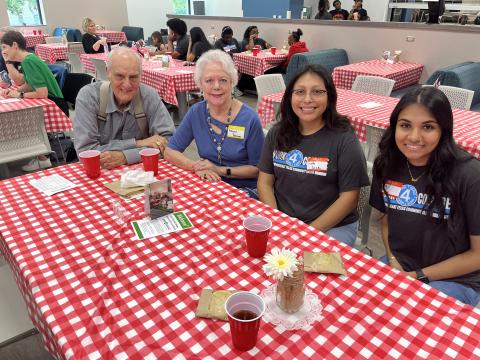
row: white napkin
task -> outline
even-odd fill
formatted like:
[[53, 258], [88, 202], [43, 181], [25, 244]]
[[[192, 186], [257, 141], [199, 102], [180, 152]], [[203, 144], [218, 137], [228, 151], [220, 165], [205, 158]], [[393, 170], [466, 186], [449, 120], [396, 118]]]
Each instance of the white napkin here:
[[154, 173], [151, 171], [146, 172], [142, 170], [129, 170], [121, 175], [121, 188], [127, 188], [140, 186], [144, 186], [148, 184], [156, 181], [154, 177]]

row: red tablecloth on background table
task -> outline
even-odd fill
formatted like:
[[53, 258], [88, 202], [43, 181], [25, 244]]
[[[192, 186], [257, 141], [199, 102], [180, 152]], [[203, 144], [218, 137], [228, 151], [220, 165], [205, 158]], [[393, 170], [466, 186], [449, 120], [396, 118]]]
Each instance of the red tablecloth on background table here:
[[[349, 90], [337, 89], [338, 94], [337, 109], [339, 113], [349, 116], [351, 122], [357, 133], [358, 138], [362, 141], [366, 141], [366, 129], [365, 125], [368, 123], [375, 126], [385, 128], [389, 126], [390, 114], [400, 99], [397, 98], [387, 97], [357, 92]], [[458, 145], [467, 151], [475, 157], [480, 159], [480, 113], [476, 112], [458, 109], [453, 109], [454, 121], [454, 138]], [[263, 96], [258, 108], [258, 113], [264, 127], [276, 118], [273, 103], [280, 103], [283, 96], [283, 92]], [[369, 102], [375, 102], [381, 105], [371, 108], [366, 108], [358, 106]]]
[[[172, 60], [170, 68], [162, 68], [162, 61], [149, 60], [151, 61], [142, 60], [142, 75], [141, 82], [154, 88], [159, 94], [165, 102], [178, 106], [178, 102], [176, 93], [189, 91], [197, 89], [194, 79], [195, 66], [183, 66], [183, 61]], [[106, 60], [105, 54], [82, 54], [80, 57], [85, 70], [94, 73], [96, 69], [90, 59], [94, 58]]]
[[108, 43], [115, 43], [127, 41], [127, 39], [125, 33], [121, 31], [105, 30], [96, 30], [96, 34], [101, 37], [106, 37]]
[[274, 55], [271, 54], [270, 50], [266, 50], [259, 52], [257, 56], [253, 56], [252, 52], [234, 53], [233, 55], [233, 59], [235, 63], [237, 70], [241, 73], [250, 75], [254, 77], [265, 74], [263, 73], [268, 70], [279, 65], [285, 61], [288, 55], [282, 52], [278, 52]]
[[[480, 358], [480, 312], [453, 299], [383, 264], [324, 235], [319, 231], [249, 198], [243, 193], [222, 182], [214, 184], [203, 182], [195, 175], [175, 168], [161, 161], [159, 178], [172, 178], [176, 210], [186, 211], [195, 228], [150, 239], [136, 240], [130, 226], [120, 233], [110, 201], [118, 197], [101, 184], [120, 179], [119, 171], [104, 171], [98, 180], [87, 180], [79, 164], [72, 164], [3, 181], [0, 203], [0, 248], [13, 271], [34, 323], [41, 333], [50, 352], [61, 359], [92, 359], [235, 358], [303, 359], [312, 357], [331, 358]], [[263, 260], [250, 258], [246, 251], [241, 219], [250, 214], [262, 214], [273, 221], [268, 248], [286, 246], [297, 251], [340, 251], [347, 271], [347, 276], [306, 274], [306, 284], [321, 299], [323, 319], [307, 330], [286, 331], [266, 323], [261, 324], [257, 346], [246, 354], [232, 349], [228, 323], [194, 317], [202, 288], [250, 290], [258, 293], [273, 282], [262, 271]], [[73, 181], [79, 187], [51, 196], [41, 195], [28, 181], [57, 173]], [[143, 201], [138, 199], [122, 203], [131, 219], [143, 217]]]
[[45, 127], [47, 132], [59, 132], [70, 131], [73, 129], [71, 120], [64, 113], [52, 100], [46, 99], [23, 99], [19, 101], [4, 103], [1, 102], [4, 98], [0, 97], [0, 108], [0, 112], [12, 111], [30, 107], [42, 106], [44, 111]]
[[59, 60], [65, 60], [68, 58], [67, 51], [67, 45], [60, 43], [54, 43], [50, 44], [40, 44], [36, 45], [35, 49], [35, 53], [43, 60], [50, 64], [52, 64]]
[[410, 85], [417, 84], [420, 78], [424, 66], [421, 64], [406, 62], [400, 62], [392, 64], [380, 59], [373, 59], [375, 60], [370, 60], [334, 68], [332, 75], [335, 85], [337, 88], [350, 90], [357, 75], [366, 75], [384, 77], [390, 79], [395, 80], [393, 91]]
[[38, 44], [44, 44], [45, 42], [45, 38], [49, 36], [48, 34], [25, 34], [23, 35], [26, 41], [26, 48], [33, 48]]

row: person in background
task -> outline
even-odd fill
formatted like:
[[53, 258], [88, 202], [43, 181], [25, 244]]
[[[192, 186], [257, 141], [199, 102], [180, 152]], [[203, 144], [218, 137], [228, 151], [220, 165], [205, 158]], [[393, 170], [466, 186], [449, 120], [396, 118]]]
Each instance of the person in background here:
[[[2, 37], [1, 42], [2, 54], [7, 64], [11, 62], [20, 62], [20, 70], [23, 75], [21, 84], [16, 85], [21, 85], [17, 90], [5, 89], [0, 92], [1, 95], [13, 98], [42, 99], [51, 99], [68, 116], [69, 114], [68, 105], [64, 99], [60, 88], [57, 82], [48, 66], [34, 54], [27, 52], [25, 39], [20, 32], [11, 30], [5, 33]], [[33, 159], [26, 165], [21, 168], [25, 171], [33, 171], [46, 168], [51, 167], [51, 162], [47, 157], [42, 155], [35, 159]]]
[[190, 28], [189, 44], [186, 61], [193, 62], [197, 61], [200, 56], [205, 52], [213, 48], [212, 46], [206, 37], [204, 33], [201, 28], [197, 27]]
[[347, 118], [339, 114], [336, 109], [337, 93], [330, 72], [318, 65], [308, 65], [298, 72], [287, 87], [281, 105], [281, 119], [269, 132], [266, 138], [259, 165], [258, 192], [260, 201], [306, 223], [351, 246], [354, 244], [357, 235], [358, 221], [357, 207], [360, 188], [369, 184], [364, 154], [357, 137]]
[[155, 47], [155, 51], [150, 51], [148, 55], [152, 56], [164, 54], [165, 50], [166, 52], [167, 47], [163, 42], [163, 38], [160, 32], [158, 31], [154, 31], [151, 35], [152, 42], [152, 46]]
[[292, 56], [297, 53], [309, 52], [309, 50], [306, 45], [305, 41], [300, 41], [300, 37], [304, 34], [303, 33], [301, 29], [297, 29], [297, 31], [293, 31], [288, 37], [288, 41], [289, 49], [288, 53], [287, 58], [283, 64], [282, 63], [282, 68], [286, 69], [290, 61]]
[[[174, 123], [156, 91], [152, 88], [140, 82], [142, 66], [140, 57], [128, 47], [117, 47], [110, 52], [107, 67], [109, 82], [97, 82], [84, 86], [78, 94], [75, 107], [76, 111], [74, 126], [75, 147], [78, 153], [92, 149], [101, 151], [100, 163], [103, 168], [110, 169], [123, 165], [140, 162], [140, 150], [145, 147], [158, 148], [162, 155], [169, 138], [174, 134]], [[101, 116], [100, 105], [106, 97], [105, 117]]]
[[472, 156], [457, 146], [453, 137], [453, 115], [449, 101], [443, 92], [434, 87], [422, 87], [405, 94], [391, 113], [390, 123], [379, 145], [379, 154], [374, 162], [370, 204], [384, 214], [381, 218], [382, 236], [387, 255], [380, 260], [401, 271], [464, 303], [475, 307], [480, 301], [480, 162]]
[[363, 0], [354, 0], [354, 3], [352, 8], [348, 17], [348, 20], [363, 21], [369, 21], [369, 19], [367, 11], [363, 8]]
[[[256, 185], [258, 173], [257, 166], [264, 140], [263, 130], [257, 113], [252, 109], [231, 96], [232, 90], [237, 81], [238, 73], [231, 57], [223, 51], [216, 49], [204, 53], [196, 63], [195, 76], [195, 83], [203, 92], [205, 100], [192, 106], [185, 116], [175, 134], [171, 139], [165, 152], [165, 159], [171, 163], [181, 168], [192, 172], [205, 181], [214, 182], [222, 180], [246, 192], [252, 197], [256, 197]], [[183, 153], [194, 139], [201, 159], [196, 161], [188, 158]]]
[[253, 47], [258, 45], [263, 49], [270, 48], [271, 46], [270, 44], [263, 39], [259, 37], [259, 32], [257, 26], [248, 26], [244, 33], [243, 39], [241, 43], [241, 51], [250, 51], [254, 48]]
[[82, 26], [84, 33], [82, 38], [82, 42], [85, 53], [90, 54], [101, 53], [105, 52], [104, 48], [107, 44], [106, 39], [99, 37], [96, 33], [96, 25], [93, 20], [87, 17], [83, 19]]
[[330, 20], [333, 18], [332, 17], [328, 11], [329, 7], [330, 7], [329, 2], [328, 0], [319, 0], [318, 5], [318, 12], [315, 16], [315, 19], [322, 20]]
[[[182, 20], [177, 18], [172, 18], [167, 21], [167, 25], [170, 30], [168, 36], [167, 51], [172, 52], [172, 58], [185, 61], [187, 56], [188, 51], [189, 41], [187, 33], [187, 27], [186, 23]], [[174, 46], [174, 42], [176, 42], [176, 46]]]
[[333, 3], [334, 9], [329, 12], [332, 17], [333, 20], [347, 20], [349, 15], [349, 12], [341, 7], [342, 5], [340, 0], [335, 0]]
[[230, 54], [237, 53], [241, 51], [241, 48], [238, 42], [233, 36], [233, 31], [230, 26], [226, 26], [222, 28], [221, 34], [221, 38], [216, 41], [214, 45], [214, 48], [222, 50]]

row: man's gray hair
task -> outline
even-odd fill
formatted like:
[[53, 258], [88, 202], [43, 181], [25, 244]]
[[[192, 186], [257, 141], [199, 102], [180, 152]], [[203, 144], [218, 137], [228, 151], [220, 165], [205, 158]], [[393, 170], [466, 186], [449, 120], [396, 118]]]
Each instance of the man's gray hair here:
[[233, 61], [230, 55], [225, 52], [221, 50], [216, 49], [214, 50], [210, 50], [202, 54], [200, 58], [196, 61], [196, 67], [194, 77], [196, 85], [201, 88], [201, 79], [203, 75], [206, 65], [213, 63], [219, 63], [232, 81], [232, 87], [236, 86], [238, 82], [238, 73]]
[[132, 58], [132, 60], [136, 62], [139, 68], [140, 74], [142, 71], [142, 62], [138, 54], [135, 52], [130, 48], [122, 46], [119, 46], [110, 51], [108, 56], [107, 63], [107, 69], [112, 67], [112, 58], [115, 56], [127, 56]]

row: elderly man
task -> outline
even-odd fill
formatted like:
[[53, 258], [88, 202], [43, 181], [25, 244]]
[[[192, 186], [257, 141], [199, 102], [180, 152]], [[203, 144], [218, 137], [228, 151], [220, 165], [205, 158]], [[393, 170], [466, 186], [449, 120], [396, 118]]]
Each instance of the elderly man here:
[[109, 81], [91, 84], [84, 87], [80, 90], [76, 102], [76, 111], [74, 125], [75, 146], [78, 153], [85, 150], [94, 149], [101, 151], [100, 163], [103, 168], [111, 169], [121, 165], [135, 163], [140, 161], [139, 151], [144, 147], [158, 148], [162, 155], [169, 138], [174, 134], [174, 125], [172, 120], [156, 91], [150, 87], [140, 83], [141, 71], [141, 61], [138, 55], [129, 48], [119, 47], [111, 51], [107, 64], [107, 70]]

